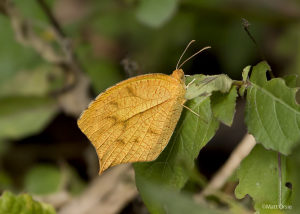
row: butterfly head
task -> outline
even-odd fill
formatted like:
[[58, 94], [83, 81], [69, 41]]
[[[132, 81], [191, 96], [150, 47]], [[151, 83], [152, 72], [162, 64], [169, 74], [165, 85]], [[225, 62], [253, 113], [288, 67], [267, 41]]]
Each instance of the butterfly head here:
[[182, 69], [175, 69], [171, 75], [172, 77], [180, 81], [180, 82], [184, 82], [184, 73]]

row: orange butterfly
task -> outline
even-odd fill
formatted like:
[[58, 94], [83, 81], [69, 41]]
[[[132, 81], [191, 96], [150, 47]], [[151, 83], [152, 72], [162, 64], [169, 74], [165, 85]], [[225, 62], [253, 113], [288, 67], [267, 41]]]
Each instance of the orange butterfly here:
[[123, 163], [133, 162], [150, 161], [155, 160], [167, 145], [171, 137], [177, 123], [180, 117], [185, 99], [186, 88], [184, 80], [184, 72], [180, 67], [188, 60], [208, 47], [204, 48], [193, 55], [186, 60], [179, 66], [178, 65], [182, 57], [194, 39], [187, 46], [180, 58], [175, 69], [171, 75], [159, 74], [148, 74], [130, 78], [113, 86], [97, 96], [97, 97], [82, 114], [78, 120], [78, 126], [89, 139], [96, 149], [98, 155], [100, 166], [100, 173], [112, 166]]

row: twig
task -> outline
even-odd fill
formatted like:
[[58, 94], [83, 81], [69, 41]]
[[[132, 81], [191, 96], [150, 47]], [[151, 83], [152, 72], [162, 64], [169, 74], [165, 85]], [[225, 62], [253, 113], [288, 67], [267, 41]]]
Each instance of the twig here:
[[282, 176], [281, 161], [281, 154], [282, 153], [278, 152], [278, 188], [279, 192], [278, 199], [278, 205], [281, 206], [282, 204]]
[[54, 208], [58, 208], [69, 202], [71, 200], [71, 196], [68, 191], [63, 190], [53, 194], [50, 194], [42, 196], [37, 196], [33, 195], [33, 198], [38, 201], [51, 204]]
[[32, 24], [27, 20], [23, 19], [11, 1], [5, 1], [2, 6], [5, 8], [5, 13], [9, 18], [13, 29], [15, 33], [16, 40], [20, 43], [25, 46], [29, 46], [31, 47], [38, 53], [47, 61], [53, 64], [60, 64], [64, 62], [65, 60], [63, 56], [56, 51], [55, 51], [53, 47], [40, 38], [34, 31]]
[[[245, 31], [251, 40], [255, 45], [260, 55], [262, 60], [266, 60], [266, 58], [264, 52], [256, 41], [254, 37], [252, 35], [249, 29], [250, 25], [250, 24], [247, 19], [243, 18], [242, 19], [242, 24]], [[272, 78], [276, 78], [275, 77], [272, 71], [270, 70], [269, 71], [270, 75]]]
[[[250, 24], [248, 20], [244, 18], [242, 18], [242, 21], [243, 27], [245, 31], [249, 37], [255, 45], [259, 50], [260, 51], [261, 51], [260, 48], [257, 43], [255, 39], [252, 35], [249, 30]], [[263, 54], [262, 57], [264, 58]]]
[[133, 170], [130, 165], [124, 165], [117, 166], [108, 171], [101, 176], [96, 178], [85, 191], [84, 193], [77, 198], [75, 198], [69, 203], [62, 207], [58, 214], [114, 214], [118, 213], [125, 205], [137, 195], [137, 192], [134, 181], [134, 175]]
[[[69, 80], [65, 87], [55, 93], [59, 94], [58, 98], [59, 104], [60, 102], [62, 108], [66, 110], [67, 113], [75, 115], [79, 115], [85, 108], [90, 101], [87, 95], [88, 88], [89, 84], [89, 79], [85, 76], [83, 72], [80, 64], [73, 50], [71, 41], [67, 38], [60, 23], [55, 17], [47, 4], [44, 0], [37, 0], [37, 1], [41, 8], [47, 16], [58, 39], [58, 41], [61, 46], [66, 58], [65, 64], [67, 68], [69, 68], [71, 72], [68, 80]], [[80, 100], [80, 102], [77, 101]]]
[[33, 26], [30, 21], [23, 18], [11, 0], [7, 0], [1, 3], [2, 12], [9, 17], [14, 31], [15, 31], [16, 40], [25, 46], [30, 46], [47, 61], [57, 66], [60, 66], [65, 72], [65, 84], [63, 88], [54, 93], [60, 107], [66, 113], [77, 117], [86, 107], [90, 101], [88, 94], [89, 84], [89, 80], [84, 73], [72, 49], [70, 41], [66, 38], [58, 21], [54, 17], [49, 9], [43, 0], [39, 0], [41, 7], [49, 18], [51, 25], [51, 29], [55, 34], [55, 38], [61, 48], [62, 53], [53, 48], [52, 45], [40, 37], [35, 31]]
[[253, 136], [249, 134], [246, 134], [242, 140], [232, 153], [226, 162], [221, 168], [213, 177], [203, 191], [199, 194], [195, 196], [195, 199], [201, 201], [203, 197], [209, 195], [215, 191], [220, 189], [225, 183], [227, 180], [237, 168], [240, 164], [243, 159], [247, 156], [256, 144], [256, 142]]
[[56, 30], [60, 36], [60, 37], [65, 38], [66, 36], [60, 24], [56, 19], [52, 12], [44, 0], [37, 0], [37, 1], [40, 5], [44, 12], [47, 16], [52, 25]]

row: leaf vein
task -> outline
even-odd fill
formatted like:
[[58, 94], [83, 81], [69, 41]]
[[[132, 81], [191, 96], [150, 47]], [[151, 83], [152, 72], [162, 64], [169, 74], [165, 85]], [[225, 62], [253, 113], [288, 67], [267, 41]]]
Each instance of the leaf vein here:
[[258, 85], [252, 82], [251, 83], [251, 84], [261, 91], [269, 96], [275, 100], [280, 103], [287, 108], [294, 112], [295, 114], [300, 115], [300, 111], [299, 111], [295, 109], [287, 103], [282, 101], [282, 100], [275, 96], [271, 93], [265, 89]]

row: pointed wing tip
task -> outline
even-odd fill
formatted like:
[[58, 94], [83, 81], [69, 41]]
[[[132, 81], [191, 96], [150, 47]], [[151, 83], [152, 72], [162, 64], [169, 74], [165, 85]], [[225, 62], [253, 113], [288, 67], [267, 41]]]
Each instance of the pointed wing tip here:
[[102, 175], [103, 173], [107, 168], [104, 169], [104, 168], [100, 166], [100, 168], [98, 174], [98, 175]]
[[105, 171], [111, 167], [113, 166], [104, 167], [103, 164], [100, 163], [102, 162], [99, 156], [98, 152], [97, 152], [99, 160], [99, 170], [98, 174], [101, 175], [102, 175], [104, 171]]

